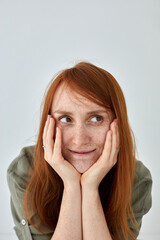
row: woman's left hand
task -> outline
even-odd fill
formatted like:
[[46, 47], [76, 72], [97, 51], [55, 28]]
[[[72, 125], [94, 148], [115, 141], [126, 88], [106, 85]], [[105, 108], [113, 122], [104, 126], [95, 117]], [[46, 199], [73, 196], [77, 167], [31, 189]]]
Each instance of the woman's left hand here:
[[81, 185], [84, 186], [89, 186], [89, 188], [95, 189], [97, 190], [99, 186], [100, 183], [105, 176], [116, 163], [117, 162], [117, 158], [120, 147], [119, 133], [118, 126], [118, 120], [116, 119], [114, 119], [110, 126], [111, 126], [109, 131], [107, 133], [103, 151], [101, 155], [97, 161], [84, 173], [81, 176]]

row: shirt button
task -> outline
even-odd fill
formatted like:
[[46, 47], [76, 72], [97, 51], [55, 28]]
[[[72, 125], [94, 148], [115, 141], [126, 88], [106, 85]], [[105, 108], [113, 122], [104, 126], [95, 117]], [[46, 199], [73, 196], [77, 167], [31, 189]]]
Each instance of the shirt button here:
[[22, 226], [23, 225], [27, 224], [26, 223], [26, 222], [23, 218], [21, 221]]

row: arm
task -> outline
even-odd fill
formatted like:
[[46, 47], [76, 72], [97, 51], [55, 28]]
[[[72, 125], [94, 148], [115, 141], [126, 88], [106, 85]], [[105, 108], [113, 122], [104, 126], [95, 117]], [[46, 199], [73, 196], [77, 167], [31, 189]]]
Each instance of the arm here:
[[119, 150], [119, 134], [118, 129], [117, 120], [114, 120], [109, 131], [107, 132], [106, 136], [106, 140], [104, 144], [104, 148], [102, 153], [98, 160], [84, 173], [81, 178], [82, 192], [82, 216], [83, 236], [83, 240], [91, 240], [89, 239], [95, 240], [99, 239], [104, 240], [110, 240], [112, 239], [109, 231], [103, 210], [101, 203], [98, 189], [100, 183], [104, 177], [117, 162], [117, 157]]
[[62, 239], [69, 240], [82, 240], [82, 232], [81, 213], [81, 186], [76, 183], [74, 186], [65, 186], [64, 189], [61, 206], [59, 217], [55, 231], [51, 239], [52, 240], [64, 240]]
[[56, 134], [55, 141], [53, 141], [54, 133], [55, 122], [54, 118], [48, 118], [44, 127], [43, 140], [44, 145], [46, 144], [44, 151], [44, 156], [45, 160], [49, 163], [52, 168], [56, 171], [63, 181], [64, 185], [64, 189], [63, 194], [59, 216], [56, 228], [53, 235], [51, 239], [54, 240], [82, 240], [81, 206], [81, 195], [80, 174], [68, 161], [63, 158], [61, 150], [62, 148], [61, 143], [62, 145], [62, 137], [60, 128], [56, 127]]
[[101, 203], [99, 193], [97, 188], [97, 190], [93, 190], [84, 186], [82, 186], [82, 215], [83, 235], [83, 240], [91, 240], [89, 239], [95, 240], [99, 239], [104, 240], [112, 240], [106, 221], [105, 217]]

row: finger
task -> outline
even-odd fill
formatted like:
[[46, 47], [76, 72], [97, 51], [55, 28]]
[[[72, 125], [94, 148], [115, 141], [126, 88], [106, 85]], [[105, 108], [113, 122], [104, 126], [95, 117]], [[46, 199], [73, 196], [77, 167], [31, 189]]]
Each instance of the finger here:
[[119, 132], [118, 119], [116, 119], [115, 123], [116, 121], [116, 129], [115, 127], [116, 131], [116, 148], [118, 152], [120, 148], [120, 139]]
[[117, 125], [117, 132], [116, 130], [117, 138], [117, 148], [119, 151], [120, 147], [120, 138], [119, 131], [119, 127]]
[[112, 145], [110, 159], [112, 162], [114, 160], [116, 163], [117, 149], [117, 124], [116, 126], [114, 122], [111, 127], [112, 131]]
[[47, 139], [49, 140], [53, 140], [54, 135], [55, 133], [54, 128], [55, 130], [55, 120], [52, 116], [49, 121], [48, 129], [47, 134]]
[[43, 132], [43, 136], [42, 137], [44, 146], [46, 143], [47, 130], [48, 128], [50, 115], [48, 115], [47, 120], [46, 120]]
[[49, 124], [47, 132], [46, 143], [46, 149], [48, 153], [50, 159], [51, 156], [52, 158], [54, 143], [53, 138], [54, 132], [54, 128], [55, 122], [54, 118], [51, 117], [49, 121]]
[[62, 139], [61, 134], [60, 128], [56, 127], [56, 134], [54, 148], [54, 156], [55, 160], [58, 159], [60, 159], [61, 153], [61, 137]]
[[111, 127], [112, 131], [115, 125], [114, 125], [116, 122], [116, 129], [115, 127], [116, 131], [115, 130], [116, 133], [116, 147], [118, 151], [120, 143], [119, 134], [119, 129], [118, 124], [119, 122], [117, 118], [115, 118], [111, 125]]
[[112, 132], [113, 131], [109, 130], [106, 135], [106, 138], [103, 151], [102, 156], [102, 160], [103, 158], [105, 162], [107, 161], [105, 160], [110, 158], [111, 151], [112, 141]]

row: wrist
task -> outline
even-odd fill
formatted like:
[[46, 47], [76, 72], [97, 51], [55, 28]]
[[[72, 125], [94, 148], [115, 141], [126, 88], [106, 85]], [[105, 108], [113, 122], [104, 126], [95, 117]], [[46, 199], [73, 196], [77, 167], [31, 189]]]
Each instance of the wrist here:
[[81, 182], [81, 187], [86, 189], [95, 191], [99, 191], [99, 183], [97, 182], [96, 184], [96, 182], [92, 180], [92, 181], [87, 179], [86, 177], [85, 179], [85, 175], [82, 175], [81, 177], [80, 184]]
[[85, 186], [82, 187], [82, 195], [83, 199], [88, 199], [89, 202], [91, 203], [91, 202], [96, 204], [99, 198], [100, 197], [99, 192], [97, 188], [90, 188], [90, 187], [85, 185]]
[[95, 192], [99, 192], [99, 186], [93, 185], [95, 186], [91, 185], [88, 184], [84, 182], [82, 183], [81, 184], [82, 190], [84, 191]]
[[81, 182], [74, 182], [72, 183], [64, 183], [64, 190], [72, 191], [73, 189], [73, 191], [81, 188], [80, 183]]

